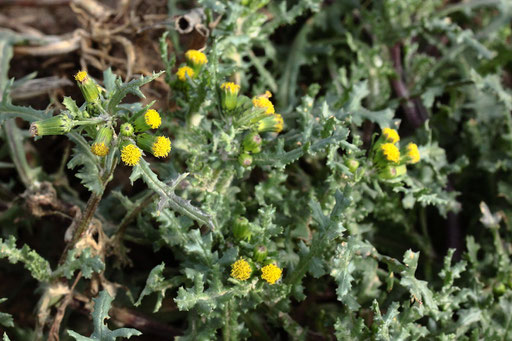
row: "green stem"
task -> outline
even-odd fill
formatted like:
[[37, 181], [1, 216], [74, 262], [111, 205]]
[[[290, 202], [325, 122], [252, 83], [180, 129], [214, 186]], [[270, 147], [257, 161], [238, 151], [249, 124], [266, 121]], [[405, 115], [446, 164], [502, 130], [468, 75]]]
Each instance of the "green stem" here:
[[141, 201], [139, 205], [134, 208], [134, 209], [127, 213], [119, 225], [114, 235], [117, 240], [122, 240], [126, 230], [129, 225], [145, 207], [152, 203], [157, 194], [151, 191], [144, 196]]

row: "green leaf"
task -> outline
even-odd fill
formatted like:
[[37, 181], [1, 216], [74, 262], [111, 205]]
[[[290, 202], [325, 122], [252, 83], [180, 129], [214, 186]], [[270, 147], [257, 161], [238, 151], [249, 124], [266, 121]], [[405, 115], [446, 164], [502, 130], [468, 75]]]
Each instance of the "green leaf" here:
[[94, 303], [94, 310], [92, 315], [94, 330], [90, 337], [85, 337], [73, 331], [68, 330], [68, 334], [78, 341], [116, 341], [117, 337], [128, 338], [135, 335], [137, 336], [142, 334], [138, 330], [130, 328], [122, 328], [111, 331], [105, 323], [105, 319], [109, 318], [108, 313], [114, 298], [109, 295], [106, 290], [102, 290], [97, 298], [93, 299]]
[[75, 101], [70, 97], [65, 96], [62, 102], [62, 103], [68, 110], [72, 118], [79, 117], [81, 116], [81, 113]]
[[10, 341], [10, 340], [7, 334], [4, 332], [3, 337], [3, 341]]
[[134, 305], [138, 307], [141, 303], [143, 298], [151, 293], [156, 292], [157, 294], [157, 301], [153, 310], [156, 313], [160, 309], [166, 290], [171, 288], [176, 284], [171, 281], [166, 281], [163, 275], [163, 271], [165, 267], [165, 262], [152, 269], [146, 281], [146, 284], [137, 301]]
[[13, 104], [9, 102], [4, 97], [4, 100], [0, 102], [0, 123], [3, 123], [6, 119], [18, 117], [29, 122], [33, 122], [35, 121], [42, 120], [51, 116], [52, 111], [47, 111], [37, 110], [30, 107], [18, 106]]
[[71, 278], [76, 270], [80, 270], [85, 278], [91, 278], [92, 273], [99, 273], [105, 270], [105, 265], [102, 261], [99, 256], [92, 256], [90, 247], [85, 249], [86, 250], [81, 251], [78, 257], [75, 255], [80, 251], [76, 249], [71, 250], [67, 255], [65, 262], [57, 269], [53, 275], [54, 277], [58, 277], [63, 276], [69, 279]]
[[20, 262], [24, 263], [25, 268], [30, 272], [33, 277], [39, 281], [47, 281], [51, 275], [51, 271], [50, 264], [35, 251], [31, 250], [29, 246], [25, 245], [20, 249], [16, 249], [16, 241], [14, 236], [10, 236], [8, 240], [4, 240], [0, 239], [0, 258], [7, 258], [12, 265]]
[[[142, 76], [138, 79], [134, 79], [127, 83], [123, 83], [120, 79], [115, 78], [115, 88], [106, 95], [109, 99], [106, 106], [108, 112], [112, 115], [116, 113], [117, 107], [125, 97], [130, 93], [136, 95], [141, 98], [146, 98], [143, 94], [140, 89], [140, 87], [152, 81], [160, 76], [165, 71], [161, 71], [157, 73], [154, 73], [150, 76]], [[111, 82], [109, 77], [109, 87]]]
[[103, 190], [103, 181], [100, 174], [99, 163], [99, 158], [91, 152], [90, 147], [86, 140], [82, 136], [75, 132], [71, 132], [65, 135], [71, 140], [75, 142], [75, 148], [73, 148], [73, 156], [67, 164], [68, 169], [73, 169], [77, 166], [82, 166], [76, 175], [80, 179], [82, 184], [88, 189], [98, 195], [102, 194]]

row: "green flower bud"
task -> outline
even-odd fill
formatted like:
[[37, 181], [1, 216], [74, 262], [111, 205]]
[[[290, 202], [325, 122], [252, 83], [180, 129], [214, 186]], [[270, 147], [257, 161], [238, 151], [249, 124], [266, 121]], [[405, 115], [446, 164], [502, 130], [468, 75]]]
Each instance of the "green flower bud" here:
[[101, 127], [98, 132], [95, 140], [91, 147], [91, 152], [96, 155], [102, 157], [106, 156], [108, 154], [109, 150], [109, 146], [112, 139], [112, 134], [113, 136], [112, 129], [109, 127]]
[[233, 234], [236, 239], [239, 240], [245, 239], [250, 240], [252, 234], [249, 221], [244, 217], [238, 217], [235, 221], [232, 228]]
[[249, 132], [245, 137], [243, 141], [243, 146], [244, 152], [259, 153], [261, 152], [261, 148], [262, 140], [260, 135], [256, 132]]
[[252, 156], [246, 153], [241, 153], [238, 159], [238, 160], [241, 166], [242, 165], [244, 167], [248, 167], [252, 164], [253, 160]]
[[346, 158], [344, 162], [345, 164], [349, 169], [351, 173], [355, 173], [358, 168], [360, 164], [359, 161], [356, 160], [351, 158]]
[[264, 261], [266, 259], [268, 252], [267, 248], [263, 245], [260, 245], [254, 248], [253, 258], [256, 262], [260, 263]]
[[498, 283], [500, 284], [496, 284], [493, 288], [493, 291], [496, 296], [500, 296], [504, 294], [506, 291], [507, 290], [504, 284], [502, 283]]
[[75, 76], [75, 80], [76, 80], [85, 100], [89, 103], [98, 103], [100, 95], [99, 85], [93, 80], [89, 77], [86, 71], [79, 71]]
[[378, 174], [379, 178], [386, 180], [392, 179], [403, 175], [407, 173], [407, 169], [405, 165], [401, 165], [397, 166], [388, 165], [382, 169]]
[[237, 98], [240, 88], [240, 86], [234, 83], [230, 82], [224, 82], [220, 87], [222, 91], [222, 105], [224, 109], [228, 110], [232, 110], [236, 108], [237, 106]]
[[30, 132], [33, 137], [37, 136], [54, 135], [62, 135], [67, 133], [73, 128], [74, 124], [73, 120], [64, 114], [59, 114], [61, 115], [54, 116], [50, 118], [38, 121], [32, 123], [30, 127]]
[[133, 126], [129, 123], [123, 123], [120, 128], [120, 134], [123, 136], [130, 137], [134, 135], [134, 130]]

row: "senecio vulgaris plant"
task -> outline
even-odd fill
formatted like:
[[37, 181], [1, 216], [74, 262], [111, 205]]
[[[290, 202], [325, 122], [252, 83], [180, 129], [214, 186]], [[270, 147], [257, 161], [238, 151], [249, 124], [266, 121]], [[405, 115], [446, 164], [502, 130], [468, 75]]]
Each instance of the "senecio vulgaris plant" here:
[[[486, 175], [506, 167], [510, 144], [499, 136], [491, 142], [484, 136], [502, 130], [482, 113], [493, 102], [494, 116], [510, 123], [510, 96], [487, 66], [474, 69], [471, 51], [478, 51], [478, 59], [492, 54], [479, 39], [506, 20], [497, 22], [477, 36], [434, 10], [436, 1], [385, 2], [363, 6], [344, 1], [330, 2], [329, 11], [319, 11], [322, 2], [304, 0], [289, 8], [265, 1], [199, 2], [207, 8], [207, 18], [216, 10], [224, 14], [203, 51], [187, 50], [169, 57], [165, 35], [160, 46], [166, 70], [164, 77], [170, 91], [168, 109], [155, 112], [152, 104], [121, 103], [127, 93], [141, 95], [139, 88], [160, 74], [123, 82], [108, 69], [98, 81], [80, 72], [75, 76], [87, 103], [79, 107], [67, 97], [63, 103], [67, 110], [51, 118], [44, 112], [12, 105], [5, 96], [0, 108], [9, 118], [19, 116], [33, 123], [30, 130], [36, 139], [49, 134], [65, 134], [76, 145], [68, 167], [81, 167], [77, 175], [92, 195], [74, 226], [71, 240], [56, 267], [26, 245], [18, 249], [14, 237], [0, 241], [0, 256], [22, 264], [42, 284], [36, 333], [42, 340], [54, 305], [61, 312], [71, 289], [88, 299], [103, 289], [94, 300], [92, 336], [86, 338], [66, 327], [76, 339], [138, 335], [135, 329], [108, 330], [105, 321], [114, 295], [127, 307], [153, 312], [167, 324], [181, 326], [175, 334], [179, 340], [304, 339], [319, 337], [340, 339], [411, 340], [437, 338], [441, 340], [507, 339], [510, 334], [511, 289], [510, 254], [506, 240], [511, 234], [505, 214], [481, 203], [482, 240], [468, 237], [462, 260], [452, 265], [453, 249], [437, 267], [435, 250], [427, 229], [427, 211], [445, 216], [460, 209], [456, 190], [450, 190], [450, 183], [466, 176], [469, 160]], [[295, 37], [288, 58], [282, 61], [270, 38], [277, 28], [310, 11], [311, 16]], [[148, 187], [132, 196], [105, 189], [116, 167], [131, 174], [130, 180], [142, 179]], [[477, 148], [451, 160], [438, 141], [458, 135], [439, 132], [463, 126], [467, 143]], [[421, 101], [433, 119], [409, 131], [396, 115], [402, 105], [421, 107], [413, 101]], [[453, 40], [453, 46], [441, 46], [442, 64], [418, 49], [417, 41], [439, 42], [439, 32]], [[120, 274], [113, 265], [127, 268], [131, 257], [139, 253], [147, 256], [143, 277]], [[405, 83], [419, 87], [395, 99], [389, 83], [405, 82], [405, 76], [396, 77], [394, 68], [419, 76]], [[451, 60], [457, 60], [449, 79], [427, 75], [432, 65], [450, 68]], [[330, 34], [345, 48], [327, 50], [313, 39]], [[328, 75], [321, 87], [303, 79]], [[100, 231], [97, 244], [89, 233], [93, 227]], [[508, 200], [505, 181], [499, 183], [501, 195]], [[166, 256], [148, 267], [154, 253]], [[436, 108], [439, 95], [452, 100]], [[366, 20], [363, 28], [353, 21], [354, 17]], [[506, 30], [493, 36], [511, 36]], [[371, 135], [362, 126], [371, 123]], [[473, 114], [468, 122], [456, 121]], [[397, 67], [397, 58], [408, 65]], [[131, 253], [123, 244], [130, 242]]]

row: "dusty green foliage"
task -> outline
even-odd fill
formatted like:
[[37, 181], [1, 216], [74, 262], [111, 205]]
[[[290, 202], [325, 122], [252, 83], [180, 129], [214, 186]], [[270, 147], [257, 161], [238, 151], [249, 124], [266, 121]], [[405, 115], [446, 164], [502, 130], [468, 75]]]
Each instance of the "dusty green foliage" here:
[[68, 334], [78, 341], [114, 341], [118, 338], [129, 338], [133, 336], [141, 335], [141, 333], [135, 329], [129, 328], [122, 328], [111, 331], [105, 323], [105, 320], [109, 318], [108, 313], [114, 298], [109, 295], [107, 291], [102, 291], [97, 298], [93, 299], [94, 303], [94, 309], [92, 316], [94, 326], [94, 330], [90, 337], [85, 337], [80, 335], [73, 331], [68, 330]]
[[[65, 96], [63, 112], [41, 111], [13, 104], [9, 98], [10, 83], [3, 72], [0, 120], [13, 128], [2, 130], [7, 152], [24, 187], [35, 190], [48, 175], [28, 163], [22, 149], [27, 137], [12, 121], [15, 116], [32, 123], [60, 116], [62, 134], [75, 145], [68, 165], [91, 194], [87, 205], [76, 195], [71, 201], [84, 208], [69, 246], [80, 245], [80, 249], [67, 252], [58, 263], [26, 245], [17, 248], [15, 233], [2, 227], [0, 257], [14, 264], [21, 262], [46, 292], [38, 314], [44, 317], [63, 295], [50, 295], [58, 280], [83, 278], [75, 290], [85, 292], [83, 283], [91, 283], [124, 292], [119, 303], [177, 327], [177, 340], [308, 339], [315, 337], [330, 339], [412, 340], [429, 339], [449, 340], [510, 339], [512, 300], [511, 239], [512, 98], [508, 82], [512, 60], [506, 42], [511, 37], [512, 5], [507, 1], [466, 1], [447, 5], [440, 0], [382, 1], [324, 1], [308, 0], [275, 2], [263, 0], [219, 1], [201, 0], [205, 23], [214, 26], [203, 53], [175, 55], [165, 43], [175, 32], [165, 33], [159, 41], [169, 93], [169, 110], [161, 113], [161, 131], [172, 138], [172, 153], [165, 159], [150, 158], [151, 151], [131, 162], [122, 158], [126, 143], [142, 147], [140, 131], [124, 133], [122, 124], [143, 125], [140, 120], [155, 103], [143, 104], [145, 84], [151, 84], [162, 72], [124, 82], [109, 69], [101, 79], [88, 78], [93, 87], [78, 79], [86, 103]], [[95, 300], [92, 335], [88, 338], [69, 331], [76, 340], [112, 340], [140, 333], [133, 329], [109, 330], [105, 324], [112, 299], [104, 289]], [[118, 164], [128, 170], [121, 182], [139, 185], [140, 192], [121, 193], [121, 189], [106, 190]], [[0, 215], [0, 220], [13, 222], [23, 209], [15, 204]], [[103, 156], [93, 151], [92, 143], [101, 139], [111, 148]], [[6, 52], [0, 65], [9, 65], [11, 36], [0, 45]], [[0, 323], [18, 332], [9, 314], [0, 314]], [[123, 266], [137, 261], [135, 276], [123, 276]], [[400, 131], [400, 140], [385, 135], [389, 128]], [[69, 197], [67, 188], [55, 181], [60, 195]], [[140, 97], [142, 102], [126, 103], [127, 94]], [[41, 337], [48, 319], [39, 318]], [[181, 313], [165, 315], [173, 304]], [[89, 237], [98, 228], [98, 243]], [[106, 127], [112, 131], [104, 136], [99, 132]]]

